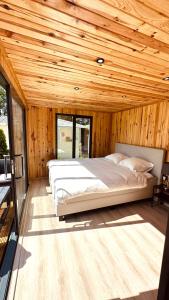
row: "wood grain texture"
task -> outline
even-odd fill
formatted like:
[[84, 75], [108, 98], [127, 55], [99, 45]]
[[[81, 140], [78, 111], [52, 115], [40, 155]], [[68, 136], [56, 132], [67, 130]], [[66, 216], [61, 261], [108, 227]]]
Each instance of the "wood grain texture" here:
[[85, 110], [80, 110], [61, 108], [54, 108], [42, 107], [28, 106], [27, 113], [27, 133], [28, 155], [29, 174], [30, 178], [38, 177], [42, 177], [47, 175], [47, 169], [46, 164], [49, 159], [55, 158], [56, 151], [55, 147], [56, 143], [55, 120], [55, 115], [57, 112], [62, 113], [66, 113], [82, 115], [93, 116], [92, 143], [92, 156], [95, 157], [104, 156], [110, 152], [110, 144], [111, 122], [111, 113], [93, 112]]
[[17, 77], [10, 60], [9, 59], [5, 50], [2, 44], [0, 42], [0, 70], [3, 74], [7, 80], [10, 85], [11, 86], [13, 95], [15, 95], [25, 106], [26, 102], [25, 96], [22, 90], [19, 82]]
[[[168, 14], [169, 6], [167, 0], [156, 1], [153, 6], [153, 1], [135, 0], [123, 1], [111, 0], [94, 0], [90, 1], [82, 0], [35, 0], [3, 0], [0, 4], [0, 40], [4, 46], [25, 96], [28, 104], [51, 107], [58, 106], [95, 111], [115, 112], [157, 102], [169, 100], [169, 82], [161, 80], [169, 74], [169, 31], [168, 26], [169, 18]], [[97, 57], [104, 57], [105, 63], [100, 67], [96, 62]], [[75, 91], [75, 86], [79, 87], [79, 91]]]
[[167, 211], [158, 207], [152, 208], [149, 203], [141, 203], [122, 205], [115, 208], [102, 209], [98, 211], [85, 212], [68, 218], [60, 223], [55, 216], [52, 198], [47, 180], [35, 180], [30, 186], [18, 245], [16, 255], [8, 300], [37, 300], [41, 299], [60, 300], [104, 300], [112, 299], [137, 300], [156, 300], [161, 266], [167, 218]]
[[138, 108], [133, 109], [122, 112], [114, 113], [112, 117], [112, 135], [111, 148], [113, 152], [115, 143], [116, 142], [125, 143], [143, 146], [162, 148], [167, 150], [166, 160], [169, 161], [169, 102], [161, 102], [157, 104], [149, 105]]

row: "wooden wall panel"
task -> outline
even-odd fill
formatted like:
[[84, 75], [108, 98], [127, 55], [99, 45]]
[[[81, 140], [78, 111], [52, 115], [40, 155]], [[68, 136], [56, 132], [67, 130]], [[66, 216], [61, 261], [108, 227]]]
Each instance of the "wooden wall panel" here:
[[110, 152], [110, 144], [111, 122], [111, 113], [105, 113], [86, 111], [82, 110], [55, 108], [42, 107], [32, 106], [28, 106], [27, 111], [27, 134], [28, 154], [29, 176], [31, 178], [47, 176], [47, 171], [46, 164], [48, 160], [54, 158], [56, 153], [55, 144], [55, 115], [57, 112], [62, 113], [66, 113], [84, 115], [93, 116], [93, 126], [92, 149], [92, 153], [93, 157], [104, 156]]
[[115, 142], [118, 142], [131, 144], [151, 147], [164, 148], [168, 151], [166, 155], [166, 160], [169, 160], [169, 102], [161, 102], [156, 104], [144, 106], [139, 108], [132, 109], [122, 112], [114, 113], [112, 119], [112, 130], [111, 151], [115, 150], [114, 149]]

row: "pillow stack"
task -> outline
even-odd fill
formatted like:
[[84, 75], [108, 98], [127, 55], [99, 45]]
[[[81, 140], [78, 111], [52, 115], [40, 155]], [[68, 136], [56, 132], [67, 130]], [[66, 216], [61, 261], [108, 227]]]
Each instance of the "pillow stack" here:
[[129, 168], [131, 171], [140, 172], [148, 172], [152, 170], [154, 165], [152, 163], [140, 158], [134, 157], [128, 157], [121, 153], [115, 153], [105, 156], [106, 159], [108, 159], [121, 166]]

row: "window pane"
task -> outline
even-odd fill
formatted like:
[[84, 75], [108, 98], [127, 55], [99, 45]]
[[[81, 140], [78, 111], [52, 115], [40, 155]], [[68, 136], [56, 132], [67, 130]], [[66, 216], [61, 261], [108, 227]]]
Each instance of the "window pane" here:
[[26, 195], [26, 171], [25, 173], [26, 166], [25, 148], [24, 127], [24, 113], [23, 109], [17, 101], [13, 98], [12, 101], [13, 124], [13, 136], [14, 140], [13, 142], [14, 146], [15, 164], [15, 177], [18, 177], [15, 183], [16, 191], [17, 211], [18, 215], [18, 219], [20, 222], [21, 214]]
[[84, 117], [78, 118], [77, 116], [76, 121], [76, 158], [87, 158], [89, 157], [90, 139], [90, 118], [82, 118]]
[[1, 133], [2, 131], [5, 136], [5, 138], [6, 146], [3, 145], [3, 148], [1, 145], [0, 152], [0, 159], [4, 158], [3, 157], [3, 155], [7, 155], [9, 152], [9, 140], [8, 127], [8, 123], [7, 106], [7, 102], [6, 91], [0, 84], [0, 127]]
[[[14, 217], [14, 208], [13, 197], [11, 196], [11, 192], [6, 191], [10, 189], [4, 185], [8, 179], [9, 184], [10, 186], [11, 170], [10, 166], [9, 149], [9, 144], [8, 121], [7, 102], [7, 98], [6, 89], [0, 84], [0, 268], [3, 259], [11, 229], [11, 227]], [[2, 79], [0, 74], [0, 76], [0, 82]]]
[[73, 134], [73, 118], [72, 116], [58, 115], [57, 116], [57, 158], [60, 159], [67, 159], [72, 158], [72, 152]]

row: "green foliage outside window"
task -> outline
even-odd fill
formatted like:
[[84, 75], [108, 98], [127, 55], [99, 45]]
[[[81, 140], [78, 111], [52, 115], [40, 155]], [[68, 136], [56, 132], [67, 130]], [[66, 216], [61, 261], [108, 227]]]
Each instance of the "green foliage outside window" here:
[[7, 155], [8, 153], [7, 145], [6, 140], [6, 138], [3, 130], [1, 128], [0, 130], [0, 159], [4, 158], [3, 157], [3, 155]]
[[6, 93], [5, 89], [1, 86], [0, 87], [0, 116], [3, 115], [7, 115], [7, 104], [6, 97]]

